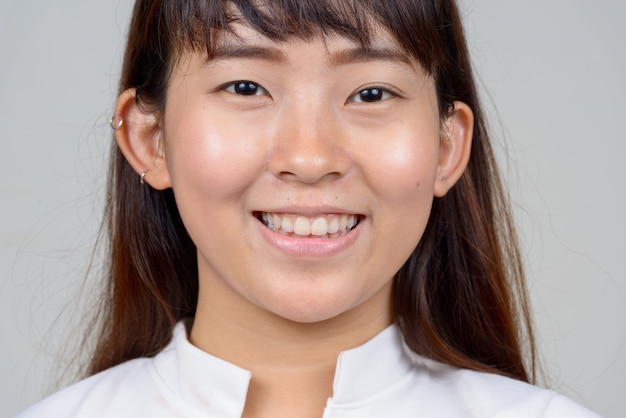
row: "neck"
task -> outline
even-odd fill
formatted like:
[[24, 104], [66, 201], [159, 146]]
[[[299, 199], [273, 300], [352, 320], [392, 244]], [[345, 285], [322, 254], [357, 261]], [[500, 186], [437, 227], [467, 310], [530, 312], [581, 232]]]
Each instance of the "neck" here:
[[331, 396], [337, 357], [340, 352], [363, 344], [392, 323], [391, 302], [391, 283], [373, 297], [386, 301], [373, 304], [381, 309], [372, 309], [372, 303], [357, 307], [334, 318], [314, 323], [301, 323], [288, 320], [242, 300], [229, 288], [213, 281], [201, 282], [198, 306], [190, 336], [191, 342], [201, 349], [215, 356], [249, 370], [252, 376], [243, 417], [280, 417], [284, 416], [321, 417], [327, 399]]

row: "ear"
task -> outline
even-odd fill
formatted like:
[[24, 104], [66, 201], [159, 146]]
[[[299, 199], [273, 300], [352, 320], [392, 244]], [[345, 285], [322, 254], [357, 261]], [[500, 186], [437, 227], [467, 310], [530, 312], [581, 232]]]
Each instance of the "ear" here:
[[455, 101], [452, 113], [443, 121], [440, 142], [440, 148], [439, 161], [435, 185], [434, 194], [437, 197], [442, 197], [450, 190], [463, 174], [465, 170], [470, 158], [474, 119], [473, 113], [470, 107], [463, 102]]
[[115, 137], [118, 145], [128, 162], [137, 173], [141, 180], [156, 189], [161, 190], [171, 187], [170, 177], [167, 168], [164, 151], [161, 142], [162, 130], [159, 122], [154, 114], [142, 111], [136, 103], [136, 89], [128, 89], [121, 94], [118, 99], [115, 113], [112, 121], [115, 131]]

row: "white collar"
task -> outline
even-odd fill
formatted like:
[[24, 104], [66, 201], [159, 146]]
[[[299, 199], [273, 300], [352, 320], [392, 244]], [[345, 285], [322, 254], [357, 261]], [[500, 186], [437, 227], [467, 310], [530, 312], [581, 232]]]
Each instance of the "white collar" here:
[[412, 367], [411, 361], [401, 333], [396, 325], [391, 325], [366, 343], [360, 346], [340, 353], [338, 357], [334, 381], [332, 403], [341, 404], [354, 402], [368, 398], [390, 387], [409, 373]]
[[171, 343], [160, 353], [154, 359], [154, 364], [157, 372], [166, 385], [172, 390], [179, 399], [209, 416], [224, 417], [241, 417], [251, 377], [251, 372], [204, 352], [190, 343], [187, 334], [187, 326], [190, 322], [182, 321], [175, 327]]
[[[188, 341], [186, 323], [181, 321], [175, 328], [172, 342], [153, 359], [156, 372], [162, 380], [177, 397], [187, 404], [212, 416], [228, 417], [242, 414], [252, 373], [209, 354], [195, 347]], [[403, 378], [412, 368], [410, 357], [402, 336], [396, 325], [391, 325], [363, 345], [340, 353], [338, 357], [333, 387], [332, 403], [338, 405], [366, 399], [388, 388]]]

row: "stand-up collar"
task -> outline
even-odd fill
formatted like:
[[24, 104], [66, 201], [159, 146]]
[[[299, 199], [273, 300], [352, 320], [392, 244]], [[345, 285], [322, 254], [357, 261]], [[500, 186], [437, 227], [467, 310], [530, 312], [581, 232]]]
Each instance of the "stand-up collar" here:
[[377, 394], [397, 383], [411, 371], [412, 365], [405, 346], [402, 335], [395, 324], [387, 328], [365, 344], [341, 353], [338, 358], [334, 381], [332, 403], [336, 405], [364, 400]]
[[172, 342], [155, 359], [155, 365], [157, 372], [169, 388], [184, 402], [210, 416], [229, 418], [242, 416], [251, 376], [250, 372], [207, 353], [194, 346], [189, 342], [185, 323], [181, 322], [175, 328]]
[[[191, 344], [188, 339], [185, 323], [181, 322], [175, 328], [172, 342], [153, 360], [157, 374], [175, 395], [186, 404], [204, 412], [209, 416], [224, 417], [241, 417], [251, 377], [251, 372], [204, 352]], [[333, 388], [334, 393], [328, 404], [339, 405], [365, 400], [391, 387], [410, 372], [411, 366], [401, 334], [396, 326], [392, 325], [363, 345], [340, 353], [338, 357]]]

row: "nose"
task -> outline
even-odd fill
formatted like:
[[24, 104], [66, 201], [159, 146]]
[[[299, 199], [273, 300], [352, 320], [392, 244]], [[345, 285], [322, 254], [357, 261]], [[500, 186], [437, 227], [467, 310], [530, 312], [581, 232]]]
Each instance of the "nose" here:
[[268, 166], [273, 175], [285, 181], [295, 181], [310, 184], [341, 178], [350, 170], [351, 160], [345, 142], [345, 131], [331, 107], [325, 105], [318, 100], [315, 104], [310, 102], [287, 105], [277, 118], [276, 127], [274, 131], [273, 148]]

